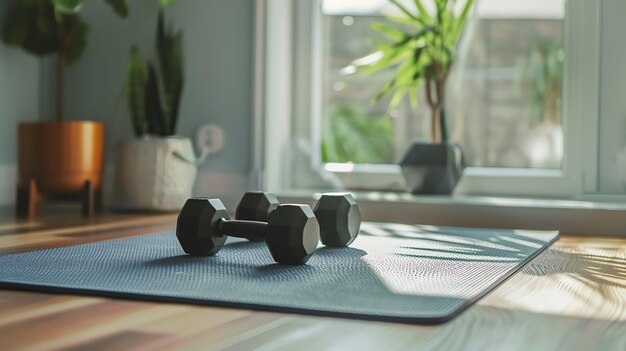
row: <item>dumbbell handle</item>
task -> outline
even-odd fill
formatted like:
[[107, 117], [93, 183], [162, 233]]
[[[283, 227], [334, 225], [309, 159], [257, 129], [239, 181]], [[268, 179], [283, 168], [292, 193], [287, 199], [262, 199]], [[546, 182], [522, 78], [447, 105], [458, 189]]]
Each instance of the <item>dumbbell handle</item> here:
[[267, 233], [268, 223], [264, 222], [245, 220], [228, 220], [221, 218], [217, 225], [217, 230], [219, 234], [230, 236], [242, 238], [252, 238], [265, 237], [266, 233]]

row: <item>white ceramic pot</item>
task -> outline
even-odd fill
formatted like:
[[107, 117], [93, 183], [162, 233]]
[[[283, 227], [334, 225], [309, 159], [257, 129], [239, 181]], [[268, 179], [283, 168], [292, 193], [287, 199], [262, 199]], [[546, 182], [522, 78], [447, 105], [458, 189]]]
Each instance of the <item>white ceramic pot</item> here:
[[190, 138], [176, 137], [162, 137], [148, 136], [119, 144], [115, 180], [115, 196], [117, 208], [127, 210], [142, 210], [175, 211], [180, 209], [187, 199], [191, 196], [197, 172], [196, 161]]

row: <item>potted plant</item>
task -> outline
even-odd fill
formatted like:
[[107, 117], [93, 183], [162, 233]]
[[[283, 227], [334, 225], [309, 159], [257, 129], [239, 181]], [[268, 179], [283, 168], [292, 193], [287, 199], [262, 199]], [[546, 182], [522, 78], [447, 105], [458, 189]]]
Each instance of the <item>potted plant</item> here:
[[[79, 60], [87, 44], [88, 25], [78, 15], [83, 4], [83, 0], [21, 0], [15, 2], [7, 26], [3, 32], [3, 39], [6, 44], [20, 47], [29, 53], [38, 56], [56, 55], [56, 119], [52, 121], [39, 121], [20, 123], [18, 127], [18, 160], [17, 215], [35, 215], [37, 199], [47, 196], [69, 195], [82, 192], [87, 200], [83, 204], [94, 204], [94, 195], [100, 190], [103, 159], [104, 126], [100, 123], [92, 121], [68, 121], [64, 119], [64, 68]], [[128, 9], [124, 0], [105, 0], [121, 18], [127, 15]], [[91, 212], [94, 206], [82, 206], [85, 212]]]
[[[431, 14], [421, 0], [415, 0], [415, 9], [411, 10], [396, 0], [390, 0], [401, 14], [385, 16], [396, 25], [379, 22], [374, 22], [371, 27], [385, 36], [387, 40], [372, 39], [376, 49], [372, 54], [352, 62], [359, 72], [369, 73], [385, 69], [396, 68], [394, 77], [384, 85], [375, 98], [376, 101], [387, 95], [392, 95], [388, 106], [393, 109], [408, 93], [413, 109], [417, 106], [419, 88], [423, 84], [428, 105], [431, 111], [431, 144], [418, 141], [413, 142], [401, 160], [400, 165], [410, 191], [414, 193], [451, 193], [460, 177], [464, 166], [462, 154], [460, 147], [448, 143], [445, 114], [445, 91], [446, 82], [455, 61], [456, 47], [464, 29], [467, 18], [472, 8], [473, 0], [450, 1], [446, 0], [432, 0], [433, 10]], [[461, 12], [455, 11], [458, 5]]]
[[175, 31], [165, 25], [162, 10], [158, 17], [156, 35], [156, 53], [158, 65], [143, 58], [138, 46], [131, 47], [128, 57], [125, 90], [126, 100], [131, 118], [135, 139], [119, 144], [116, 173], [116, 196], [119, 209], [177, 211], [191, 195], [196, 175], [196, 160], [190, 139], [175, 135], [184, 78], [183, 35], [181, 30]]

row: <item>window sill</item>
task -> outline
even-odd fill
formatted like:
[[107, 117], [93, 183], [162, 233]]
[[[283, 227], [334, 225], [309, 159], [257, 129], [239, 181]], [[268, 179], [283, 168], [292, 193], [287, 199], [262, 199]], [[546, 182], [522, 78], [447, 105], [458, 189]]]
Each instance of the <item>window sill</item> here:
[[[503, 194], [514, 197], [540, 196], [547, 197], [562, 197], [583, 192], [582, 185], [570, 176], [568, 177], [562, 170], [552, 169], [512, 168], [498, 167], [466, 167], [455, 190], [455, 194], [466, 196], [492, 196], [499, 197]], [[324, 163], [317, 169], [313, 166], [316, 171], [329, 173], [342, 188], [386, 192], [402, 192], [406, 189], [405, 180], [401, 172], [400, 166], [393, 164], [363, 164], [341, 163]], [[515, 184], [514, 188], [510, 184]]]
[[[406, 223], [410, 224], [415, 223], [435, 225], [540, 230], [559, 230], [562, 234], [579, 235], [624, 236], [626, 232], [626, 204], [620, 196], [614, 199], [597, 197], [577, 199], [552, 199], [455, 195], [451, 196], [418, 196], [400, 192], [352, 192], [358, 202], [364, 219], [370, 221]], [[313, 190], [294, 190], [282, 192], [278, 194], [282, 202], [290, 202], [307, 203], [312, 206], [321, 193]]]

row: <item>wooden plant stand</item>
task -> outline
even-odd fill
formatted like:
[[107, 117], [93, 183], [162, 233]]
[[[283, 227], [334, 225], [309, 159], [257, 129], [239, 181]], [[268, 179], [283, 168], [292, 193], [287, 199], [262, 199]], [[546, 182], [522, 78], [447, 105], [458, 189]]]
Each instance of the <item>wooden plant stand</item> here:
[[[35, 180], [31, 179], [27, 187], [16, 186], [16, 216], [22, 218], [34, 218], [37, 214], [38, 206], [42, 203], [54, 199], [54, 197], [43, 194], [38, 191], [37, 185]], [[80, 200], [82, 207], [82, 215], [86, 217], [92, 216], [101, 209], [101, 189], [94, 187], [92, 181], [86, 180], [81, 191], [77, 194], [70, 194], [69, 198]]]

